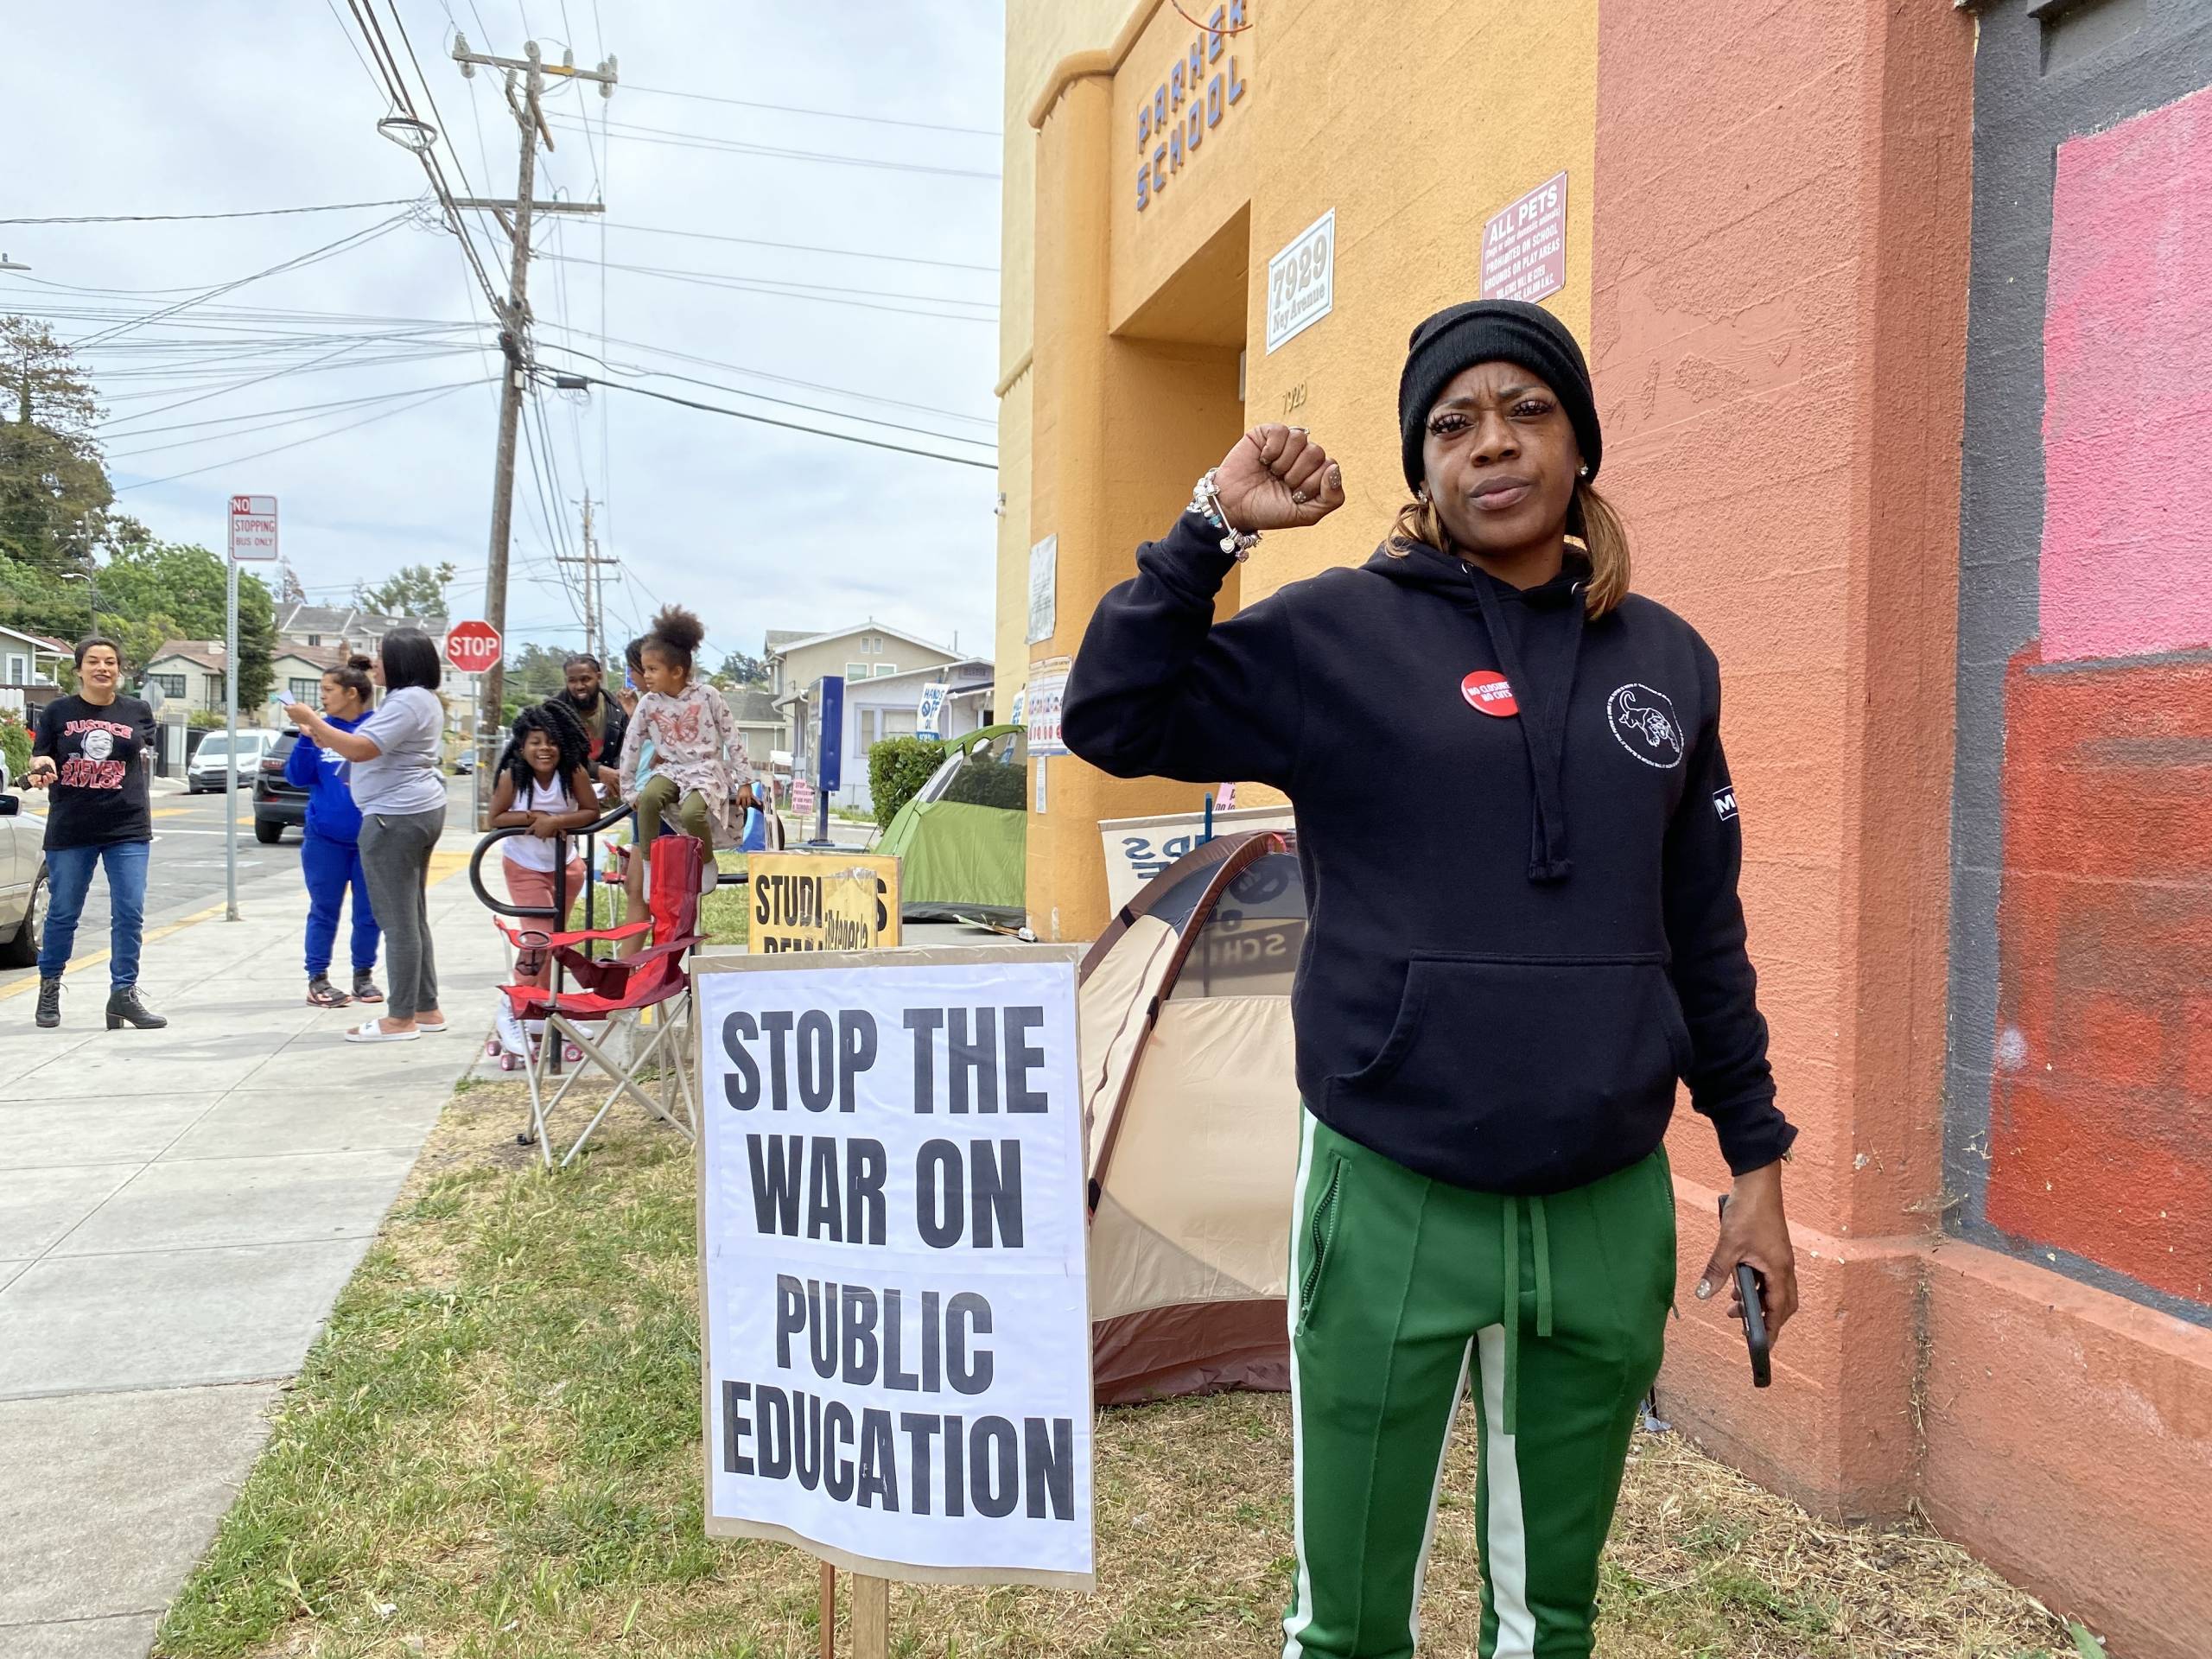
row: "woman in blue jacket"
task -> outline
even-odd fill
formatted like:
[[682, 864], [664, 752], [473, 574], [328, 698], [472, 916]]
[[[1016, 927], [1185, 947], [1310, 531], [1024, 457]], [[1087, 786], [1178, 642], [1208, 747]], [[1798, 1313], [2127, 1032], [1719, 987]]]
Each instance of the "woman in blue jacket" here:
[[[311, 899], [306, 937], [307, 1002], [311, 1006], [334, 1009], [354, 1001], [372, 1004], [385, 1000], [372, 978], [380, 938], [358, 845], [362, 814], [353, 798], [342, 757], [321, 747], [303, 730], [286, 761], [285, 779], [309, 793], [300, 862]], [[369, 715], [372, 693], [368, 658], [357, 656], [321, 677], [321, 702], [327, 719], [337, 730], [352, 731]], [[349, 886], [353, 893], [352, 954], [354, 973], [351, 996], [332, 985], [328, 975], [342, 904]]]

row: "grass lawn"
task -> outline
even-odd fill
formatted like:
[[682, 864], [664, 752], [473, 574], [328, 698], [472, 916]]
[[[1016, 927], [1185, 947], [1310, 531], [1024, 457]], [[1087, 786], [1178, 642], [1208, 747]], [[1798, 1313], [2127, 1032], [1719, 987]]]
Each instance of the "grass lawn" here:
[[[748, 887], [726, 879], [746, 871], [747, 859], [743, 853], [723, 851], [716, 853], [717, 867], [726, 880], [702, 899], [701, 916], [703, 931], [710, 943], [720, 945], [742, 945], [747, 943], [749, 927]], [[620, 886], [601, 883], [593, 897], [593, 919], [595, 926], [605, 928], [619, 925], [626, 913], [626, 894]], [[569, 928], [579, 931], [584, 925], [584, 906], [580, 897], [570, 912]]]
[[[702, 1535], [693, 1168], [688, 1149], [636, 1113], [618, 1110], [575, 1169], [547, 1177], [512, 1138], [525, 1113], [519, 1085], [477, 1084], [457, 1093], [372, 1250], [346, 1290], [209, 1554], [168, 1611], [156, 1649], [162, 1656], [429, 1656], [430, 1659], [616, 1654], [664, 1659], [809, 1659], [816, 1652], [814, 1561], [772, 1544], [710, 1542]], [[1815, 1521], [1666, 1434], [1638, 1434], [1605, 1574], [1600, 1651], [1609, 1659], [2010, 1659], [2075, 1652], [2066, 1629], [2032, 1601], [1923, 1528], [1850, 1529]], [[895, 1652], [932, 1658], [1154, 1655], [1224, 1659], [1276, 1654], [1291, 1565], [1287, 1400], [1245, 1394], [1102, 1413], [1097, 1440], [1098, 1594], [894, 1587]], [[1461, 1425], [1424, 1607], [1425, 1652], [1471, 1654], [1478, 1620], [1470, 1424]]]

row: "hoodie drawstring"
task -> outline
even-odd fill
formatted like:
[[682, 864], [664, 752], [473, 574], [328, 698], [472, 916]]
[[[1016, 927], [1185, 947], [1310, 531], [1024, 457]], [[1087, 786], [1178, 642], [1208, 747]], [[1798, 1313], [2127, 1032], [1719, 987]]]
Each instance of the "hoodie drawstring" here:
[[1532, 774], [1535, 803], [1527, 878], [1534, 884], [1551, 884], [1567, 880], [1573, 868], [1567, 855], [1567, 818], [1560, 791], [1566, 712], [1572, 696], [1586, 614], [1579, 582], [1571, 591], [1566, 658], [1554, 710], [1548, 706], [1554, 700], [1537, 695], [1536, 684], [1528, 677], [1517, 639], [1499, 610], [1499, 601], [1484, 578], [1470, 565], [1465, 571], [1499, 662], [1521, 709], [1520, 722]]
[[1523, 1198], [1508, 1194], [1501, 1205], [1503, 1219], [1504, 1358], [1503, 1432], [1510, 1437], [1517, 1433], [1518, 1382], [1521, 1320], [1519, 1302], [1521, 1205], [1527, 1203], [1535, 1270], [1537, 1337], [1547, 1340], [1554, 1335], [1553, 1297], [1545, 1199], [1539, 1194]]

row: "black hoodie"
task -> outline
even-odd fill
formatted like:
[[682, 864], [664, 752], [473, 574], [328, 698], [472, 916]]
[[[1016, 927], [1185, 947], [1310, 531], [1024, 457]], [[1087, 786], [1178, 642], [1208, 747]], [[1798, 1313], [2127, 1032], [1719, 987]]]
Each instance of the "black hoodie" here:
[[1216, 626], [1212, 601], [1232, 563], [1205, 520], [1185, 514], [1166, 537], [1138, 550], [1139, 575], [1102, 600], [1074, 666], [1062, 710], [1070, 749], [1114, 775], [1262, 782], [1293, 798], [1311, 921], [1294, 998], [1298, 1080], [1310, 1109], [1335, 1129], [1421, 1173], [1479, 1191], [1548, 1194], [1583, 1185], [1644, 1158], [1661, 1142], [1682, 1077], [1737, 1174], [1772, 1163], [1796, 1135], [1777, 1109], [1737, 887], [1742, 849], [1736, 801], [1719, 741], [1718, 661], [1690, 626], [1659, 604], [1633, 594], [1602, 620], [1585, 621], [1582, 564], [1526, 593], [1422, 546], [1289, 585]]

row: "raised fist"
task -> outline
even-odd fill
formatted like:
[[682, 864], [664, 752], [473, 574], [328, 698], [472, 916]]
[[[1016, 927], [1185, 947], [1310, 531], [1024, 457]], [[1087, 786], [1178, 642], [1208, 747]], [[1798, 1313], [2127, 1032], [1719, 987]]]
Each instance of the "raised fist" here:
[[1216, 474], [1216, 489], [1224, 515], [1232, 529], [1249, 532], [1306, 526], [1317, 523], [1344, 502], [1340, 468], [1303, 429], [1268, 423], [1247, 431], [1221, 463]]

